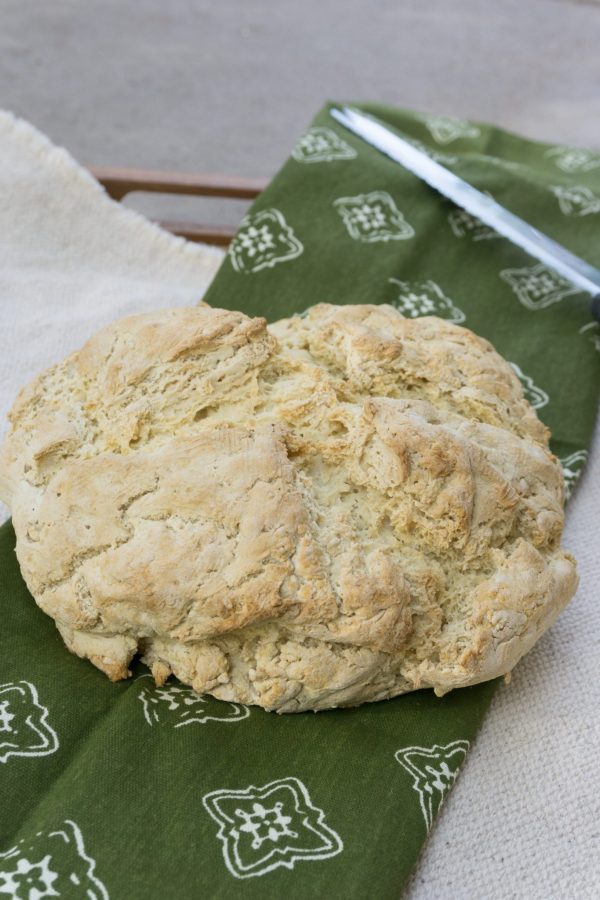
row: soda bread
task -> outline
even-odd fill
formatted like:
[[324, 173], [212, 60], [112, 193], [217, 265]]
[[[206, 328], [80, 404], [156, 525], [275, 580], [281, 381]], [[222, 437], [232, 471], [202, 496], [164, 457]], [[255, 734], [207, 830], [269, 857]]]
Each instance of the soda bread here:
[[172, 673], [199, 692], [284, 713], [354, 705], [432, 686], [438, 694], [508, 673], [556, 617], [577, 589], [574, 559], [559, 547], [563, 525], [563, 484], [560, 466], [548, 449], [548, 433], [526, 401], [514, 371], [487, 342], [466, 329], [433, 317], [406, 319], [389, 306], [319, 304], [306, 314], [267, 325], [265, 320], [207, 307], [173, 309], [126, 318], [95, 334], [82, 349], [40, 375], [20, 393], [10, 414], [11, 429], [0, 454], [1, 496], [11, 505], [21, 571], [36, 602], [54, 619], [67, 646], [115, 680], [125, 678], [133, 655], [140, 653], [160, 684]]

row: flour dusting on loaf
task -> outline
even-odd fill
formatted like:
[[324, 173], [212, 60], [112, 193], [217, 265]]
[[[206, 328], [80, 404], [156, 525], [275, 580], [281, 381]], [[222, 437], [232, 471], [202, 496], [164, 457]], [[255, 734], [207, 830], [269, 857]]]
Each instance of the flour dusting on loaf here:
[[406, 319], [390, 306], [319, 304], [303, 315], [274, 323], [204, 306], [162, 311], [125, 318], [94, 335], [81, 350], [45, 372], [21, 391], [10, 414], [11, 429], [0, 454], [1, 496], [11, 506], [21, 571], [38, 605], [54, 619], [67, 646], [116, 680], [127, 677], [132, 658], [139, 652], [160, 684], [172, 673], [199, 692], [283, 712], [360, 704], [431, 686], [439, 694], [509, 672], [569, 601], [578, 584], [573, 557], [559, 547], [563, 525], [563, 482], [560, 466], [548, 448], [548, 433], [526, 400], [514, 372], [486, 340], [436, 317]]

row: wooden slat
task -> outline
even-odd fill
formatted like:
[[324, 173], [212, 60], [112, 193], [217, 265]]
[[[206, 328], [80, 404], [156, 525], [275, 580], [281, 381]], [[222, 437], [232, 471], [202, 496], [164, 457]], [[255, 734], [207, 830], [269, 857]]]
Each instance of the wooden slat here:
[[151, 170], [90, 166], [90, 172], [101, 182], [111, 197], [118, 200], [135, 191], [245, 199], [253, 199], [263, 191], [268, 183], [268, 179], [214, 174], [194, 174]]
[[157, 223], [163, 228], [175, 234], [195, 242], [201, 242], [221, 246], [227, 246], [231, 241], [237, 230], [232, 226], [208, 225], [196, 225], [188, 223], [182, 223], [167, 221], [161, 221]]

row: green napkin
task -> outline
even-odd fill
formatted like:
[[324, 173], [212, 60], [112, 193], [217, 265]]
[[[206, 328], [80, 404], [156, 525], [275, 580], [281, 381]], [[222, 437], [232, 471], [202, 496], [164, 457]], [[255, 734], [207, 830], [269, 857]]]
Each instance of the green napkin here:
[[[175, 681], [156, 689], [144, 666], [136, 665], [131, 681], [115, 684], [65, 649], [53, 623], [36, 606], [22, 582], [14, 555], [14, 534], [9, 523], [0, 530], [0, 602], [2, 606], [0, 701], [0, 773], [1, 789], [0, 896], [23, 900], [58, 896], [70, 898], [298, 898], [357, 897], [397, 898], [444, 798], [453, 783], [494, 693], [495, 682], [460, 690], [438, 700], [429, 690], [354, 709], [282, 716], [198, 696]], [[295, 148], [291, 157], [245, 218], [206, 300], [212, 304], [274, 319], [300, 311], [314, 303], [392, 303], [408, 317], [432, 313], [466, 325], [489, 339], [513, 363], [529, 397], [549, 426], [571, 491], [584, 464], [600, 389], [600, 328], [591, 320], [584, 297], [564, 281], [335, 124], [324, 109]], [[530, 142], [488, 126], [372, 106], [367, 107], [463, 177], [598, 266], [597, 220], [600, 213], [600, 154]]]

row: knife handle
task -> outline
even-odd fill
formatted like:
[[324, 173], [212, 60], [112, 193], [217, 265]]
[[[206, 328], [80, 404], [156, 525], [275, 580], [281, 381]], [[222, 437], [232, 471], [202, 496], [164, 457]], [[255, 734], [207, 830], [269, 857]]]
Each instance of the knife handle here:
[[598, 295], [593, 296], [590, 302], [590, 311], [593, 317], [600, 323], [600, 294], [596, 294]]

